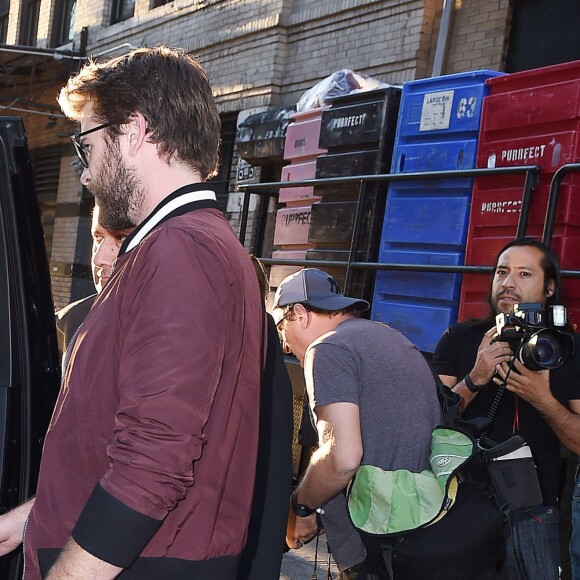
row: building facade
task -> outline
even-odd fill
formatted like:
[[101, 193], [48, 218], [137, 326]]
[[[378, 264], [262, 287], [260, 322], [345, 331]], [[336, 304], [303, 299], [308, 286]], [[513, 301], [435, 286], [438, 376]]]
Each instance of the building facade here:
[[[506, 71], [580, 58], [573, 24], [578, 19], [573, 0], [541, 0], [531, 3], [514, 0], [293, 0], [53, 0], [0, 0], [0, 61], [2, 68], [0, 103], [2, 114], [23, 116], [31, 148], [51, 265], [54, 302], [58, 308], [91, 292], [89, 223], [92, 198], [79, 182], [79, 170], [69, 138], [74, 126], [61, 115], [55, 100], [59, 87], [91, 56], [98, 59], [120, 54], [134, 47], [164, 44], [181, 47], [197, 56], [208, 73], [222, 117], [222, 165], [216, 184], [221, 205], [237, 228], [241, 199], [235, 192], [239, 156], [235, 147], [236, 126], [241, 112], [294, 105], [305, 91], [336, 70], [347, 68], [391, 84], [431, 76], [434, 71], [443, 74], [480, 69]], [[546, 48], [531, 56], [539, 42], [526, 33], [535, 22], [542, 21], [542, 10], [551, 15], [556, 11], [564, 23], [545, 36]], [[253, 167], [253, 179], [269, 180], [278, 178], [278, 167]], [[253, 230], [251, 221], [246, 235], [249, 243]]]

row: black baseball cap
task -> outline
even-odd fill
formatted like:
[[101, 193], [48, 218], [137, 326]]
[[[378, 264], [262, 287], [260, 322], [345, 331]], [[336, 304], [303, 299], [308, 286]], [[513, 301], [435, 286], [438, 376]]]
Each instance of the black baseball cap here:
[[340, 310], [357, 304], [359, 310], [363, 311], [369, 309], [369, 303], [364, 300], [348, 297], [341, 294], [339, 285], [336, 279], [329, 274], [319, 269], [313, 268], [306, 268], [286, 277], [280, 284], [275, 294], [273, 305], [274, 309], [281, 308], [287, 305], [301, 303], [323, 310], [333, 311]]

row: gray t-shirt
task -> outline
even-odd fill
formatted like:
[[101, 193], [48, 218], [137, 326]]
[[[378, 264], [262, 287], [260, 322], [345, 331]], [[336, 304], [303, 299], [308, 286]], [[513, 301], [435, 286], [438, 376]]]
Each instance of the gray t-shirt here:
[[363, 450], [362, 463], [374, 465], [386, 470], [407, 469], [417, 473], [429, 467], [430, 435], [435, 426], [441, 422], [441, 413], [437, 398], [435, 381], [427, 363], [417, 348], [398, 331], [383, 324], [362, 319], [351, 318], [344, 321], [334, 330], [324, 335], [309, 346], [305, 358], [305, 370], [306, 384], [312, 407], [341, 402], [355, 403], [359, 408]]
[[[383, 324], [362, 319], [352, 318], [344, 321], [334, 330], [317, 339], [306, 351], [304, 366], [306, 385], [313, 413], [318, 406], [341, 402], [355, 403], [359, 408], [363, 450], [362, 464], [372, 464], [386, 470], [407, 469], [417, 473], [429, 467], [431, 432], [441, 421], [441, 413], [436, 392], [435, 381], [427, 363], [417, 348], [399, 332]], [[366, 552], [359, 536], [348, 518], [344, 494], [339, 494], [324, 506], [326, 513], [322, 518], [333, 557], [342, 570], [364, 561]]]

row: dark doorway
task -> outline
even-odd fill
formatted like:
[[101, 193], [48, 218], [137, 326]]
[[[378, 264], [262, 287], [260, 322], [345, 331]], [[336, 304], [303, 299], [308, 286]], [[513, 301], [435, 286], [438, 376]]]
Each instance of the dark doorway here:
[[506, 72], [516, 72], [580, 59], [580, 12], [578, 0], [513, 0], [513, 20], [506, 63]]

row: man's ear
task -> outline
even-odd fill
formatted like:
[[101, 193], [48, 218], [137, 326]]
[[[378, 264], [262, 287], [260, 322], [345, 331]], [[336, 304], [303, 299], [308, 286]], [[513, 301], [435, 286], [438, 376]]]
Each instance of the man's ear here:
[[555, 284], [554, 280], [550, 280], [546, 294], [548, 298], [552, 296], [554, 294], [555, 290]]
[[301, 304], [294, 304], [294, 311], [296, 315], [298, 321], [302, 328], [308, 327], [310, 320], [309, 311]]
[[130, 116], [130, 121], [126, 125], [126, 132], [129, 142], [129, 153], [131, 156], [135, 156], [144, 144], [146, 138], [147, 128], [147, 122], [142, 114], [137, 111]]

